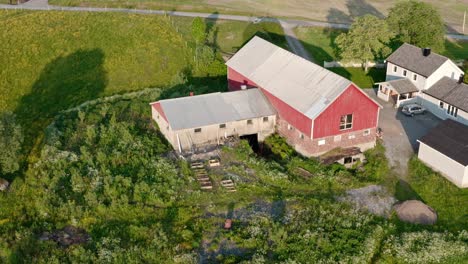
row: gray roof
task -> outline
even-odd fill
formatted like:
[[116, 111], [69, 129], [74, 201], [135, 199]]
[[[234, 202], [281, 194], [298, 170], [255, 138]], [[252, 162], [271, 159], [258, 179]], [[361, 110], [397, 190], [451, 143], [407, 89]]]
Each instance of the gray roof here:
[[412, 83], [412, 81], [406, 78], [401, 78], [403, 79], [399, 79], [385, 82], [380, 82], [387, 88], [392, 89], [396, 91], [400, 94], [415, 92], [419, 91], [417, 87]]
[[431, 52], [429, 56], [423, 56], [423, 49], [406, 43], [401, 46], [387, 58], [387, 61], [409, 70], [413, 72], [417, 73], [425, 77], [429, 77], [433, 73], [444, 63], [448, 60], [448, 58], [438, 54]]
[[448, 77], [444, 77], [441, 79], [424, 92], [425, 93], [440, 100], [456, 107], [468, 113], [468, 84], [460, 83], [456, 80], [452, 79]]
[[258, 37], [255, 37], [249, 42], [229, 60], [226, 64], [230, 67], [286, 103], [300, 112], [313, 119], [317, 116], [348, 87], [352, 82], [332, 72]]
[[464, 166], [468, 166], [468, 137], [465, 135], [468, 135], [468, 126], [462, 124], [453, 120], [447, 119], [434, 128], [425, 136], [420, 139], [420, 143], [421, 142], [427, 145], [463, 165]]
[[257, 89], [251, 89], [233, 92], [215, 93], [159, 101], [162, 108], [171, 128], [175, 130], [194, 128], [210, 125], [219, 124], [235, 121], [261, 117], [275, 115], [275, 111], [261, 92]]

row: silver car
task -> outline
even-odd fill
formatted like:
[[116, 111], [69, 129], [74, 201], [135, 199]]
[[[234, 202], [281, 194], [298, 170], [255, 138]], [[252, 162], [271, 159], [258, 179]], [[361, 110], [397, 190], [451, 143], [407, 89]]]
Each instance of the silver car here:
[[405, 105], [402, 109], [402, 113], [408, 116], [413, 116], [419, 114], [424, 114], [426, 110], [425, 108], [418, 104], [408, 104], [410, 105]]

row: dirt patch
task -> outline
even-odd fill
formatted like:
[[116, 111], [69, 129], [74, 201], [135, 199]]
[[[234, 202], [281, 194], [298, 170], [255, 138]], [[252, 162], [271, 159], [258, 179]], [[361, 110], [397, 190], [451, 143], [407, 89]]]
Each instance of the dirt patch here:
[[398, 216], [401, 221], [406, 222], [418, 224], [422, 224], [431, 225], [436, 223], [437, 219], [437, 215], [436, 211], [427, 205], [420, 201], [416, 200], [409, 200], [395, 205], [394, 208]]
[[90, 237], [84, 229], [79, 228], [72, 226], [67, 226], [62, 229], [56, 230], [50, 233], [48, 232], [43, 233], [39, 239], [43, 241], [52, 240], [59, 244], [60, 246], [64, 247], [68, 247], [72, 245], [78, 244], [82, 244], [87, 243], [90, 239]]
[[348, 202], [352, 204], [354, 208], [361, 210], [365, 210], [371, 213], [376, 215], [385, 217], [389, 217], [394, 203], [397, 202], [396, 198], [389, 194], [385, 187], [378, 185], [372, 185], [357, 189], [348, 190], [345, 196], [339, 197], [338, 198], [339, 201]]

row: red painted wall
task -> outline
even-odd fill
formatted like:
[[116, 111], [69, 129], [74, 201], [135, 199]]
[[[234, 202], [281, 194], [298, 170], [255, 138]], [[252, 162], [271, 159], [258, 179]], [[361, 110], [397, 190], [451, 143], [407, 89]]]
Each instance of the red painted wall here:
[[276, 110], [281, 118], [286, 121], [295, 128], [302, 132], [305, 136], [310, 137], [311, 131], [312, 121], [307, 117], [300, 112], [290, 106], [264, 89], [260, 87], [252, 81], [247, 78], [241, 74], [232, 69], [228, 67], [228, 79], [229, 89], [232, 91], [241, 89], [241, 85], [246, 85], [249, 87], [256, 87], [260, 88], [263, 93]]
[[240, 90], [242, 85], [247, 85], [247, 87], [258, 87], [258, 85], [248, 79], [241, 74], [237, 72], [229, 67], [228, 68], [228, 87], [230, 91]]
[[152, 106], [155, 110], [159, 112], [160, 115], [164, 118], [166, 122], [168, 122], [167, 117], [166, 117], [164, 112], [159, 102], [155, 102], [157, 103], [152, 104]]
[[[329, 107], [316, 118], [314, 122], [313, 135], [314, 138], [319, 138], [347, 133], [360, 130], [377, 127], [378, 119], [379, 106], [364, 94], [358, 88], [351, 84]], [[353, 114], [353, 125], [352, 129], [340, 131], [339, 127], [340, 125], [340, 116], [348, 114]]]
[[277, 111], [280, 118], [284, 120], [295, 128], [300, 131], [307, 137], [311, 138], [311, 132], [312, 120], [307, 117], [297, 110], [293, 108], [267, 91], [261, 87], [262, 92]]

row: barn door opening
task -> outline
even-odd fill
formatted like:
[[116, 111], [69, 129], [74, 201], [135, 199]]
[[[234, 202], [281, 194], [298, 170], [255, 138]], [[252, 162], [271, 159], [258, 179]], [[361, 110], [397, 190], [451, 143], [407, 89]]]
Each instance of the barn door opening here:
[[258, 134], [250, 134], [252, 135], [248, 135], [240, 136], [241, 141], [242, 140], [247, 140], [253, 151], [258, 154], [260, 150], [260, 148], [258, 138]]

